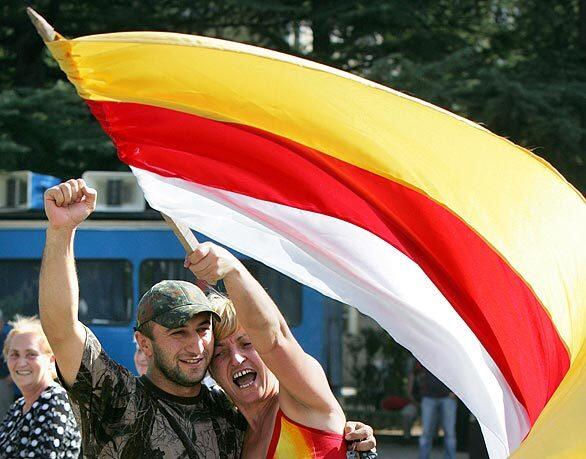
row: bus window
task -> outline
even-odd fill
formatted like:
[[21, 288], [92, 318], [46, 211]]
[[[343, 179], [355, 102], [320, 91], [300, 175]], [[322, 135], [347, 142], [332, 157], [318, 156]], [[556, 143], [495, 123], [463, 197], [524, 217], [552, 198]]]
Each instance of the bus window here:
[[[81, 321], [87, 324], [126, 324], [130, 322], [132, 311], [132, 264], [127, 260], [76, 260], [80, 289], [79, 316]], [[15, 314], [28, 315], [38, 314], [38, 283], [40, 268], [40, 260], [0, 260], [0, 306], [6, 319], [12, 319]]]
[[[289, 326], [294, 327], [300, 324], [302, 317], [302, 285], [277, 271], [255, 260], [246, 259], [242, 262], [252, 274], [268, 292], [282, 312]], [[165, 279], [185, 280], [193, 282], [194, 278], [192, 273], [184, 268], [182, 259], [150, 259], [142, 262], [140, 269], [139, 287], [141, 296], [156, 283]]]
[[302, 319], [302, 310], [301, 306], [302, 300], [302, 285], [296, 281], [256, 260], [251, 259], [247, 259], [242, 262], [251, 273], [267, 291], [276, 304], [278, 305], [289, 326], [294, 327], [300, 324]]

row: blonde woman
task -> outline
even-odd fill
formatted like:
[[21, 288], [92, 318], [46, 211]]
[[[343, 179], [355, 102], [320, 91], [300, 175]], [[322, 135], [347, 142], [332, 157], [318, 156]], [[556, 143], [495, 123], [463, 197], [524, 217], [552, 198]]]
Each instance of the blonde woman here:
[[18, 317], [8, 324], [13, 327], [4, 341], [3, 356], [7, 363], [11, 378], [23, 394], [10, 408], [0, 427], [0, 451], [8, 457], [76, 458], [79, 454], [80, 444], [80, 435], [65, 390], [56, 383], [55, 358], [44, 334], [39, 320], [35, 317]]
[[220, 321], [214, 324], [215, 347], [212, 361], [209, 368], [212, 376], [219, 384], [245, 417], [248, 425], [241, 458], [254, 458], [345, 459], [348, 447], [344, 437], [346, 418], [331, 390], [321, 365], [304, 351], [293, 336], [279, 310], [262, 287], [236, 258], [223, 248], [207, 242], [201, 244], [186, 258], [185, 267], [190, 269], [197, 277], [210, 283], [223, 279], [230, 301], [212, 296], [210, 300], [221, 317]]

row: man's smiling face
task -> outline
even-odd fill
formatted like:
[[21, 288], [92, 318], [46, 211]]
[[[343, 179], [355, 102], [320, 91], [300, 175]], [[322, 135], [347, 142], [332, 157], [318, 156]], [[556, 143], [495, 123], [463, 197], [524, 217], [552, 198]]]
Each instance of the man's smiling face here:
[[201, 313], [196, 315], [182, 326], [177, 328], [166, 328], [156, 323], [152, 323], [152, 333], [153, 337], [150, 341], [152, 346], [150, 363], [152, 372], [160, 372], [168, 381], [183, 387], [193, 387], [198, 385], [205, 376], [213, 351], [214, 343], [210, 313]]

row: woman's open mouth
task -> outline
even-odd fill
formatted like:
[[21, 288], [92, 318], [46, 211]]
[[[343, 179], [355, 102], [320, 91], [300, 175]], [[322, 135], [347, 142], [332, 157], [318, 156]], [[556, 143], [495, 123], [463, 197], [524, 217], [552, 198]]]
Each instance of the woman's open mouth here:
[[251, 369], [245, 369], [234, 373], [232, 378], [234, 383], [240, 388], [243, 389], [251, 386], [255, 381], [258, 373]]

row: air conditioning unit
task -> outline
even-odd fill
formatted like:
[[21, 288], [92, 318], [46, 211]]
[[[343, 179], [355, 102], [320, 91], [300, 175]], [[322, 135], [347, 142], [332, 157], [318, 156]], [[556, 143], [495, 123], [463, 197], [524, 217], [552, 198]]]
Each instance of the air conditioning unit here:
[[94, 188], [98, 191], [98, 198], [96, 211], [100, 212], [141, 212], [145, 210], [145, 201], [143, 193], [137, 182], [135, 176], [130, 172], [98, 171], [86, 171], [82, 176], [88, 186]]
[[44, 193], [47, 189], [60, 183], [61, 179], [52, 176], [35, 173], [28, 171], [16, 171], [12, 172], [0, 172], [0, 212], [9, 212], [29, 210], [42, 210], [44, 207]]

